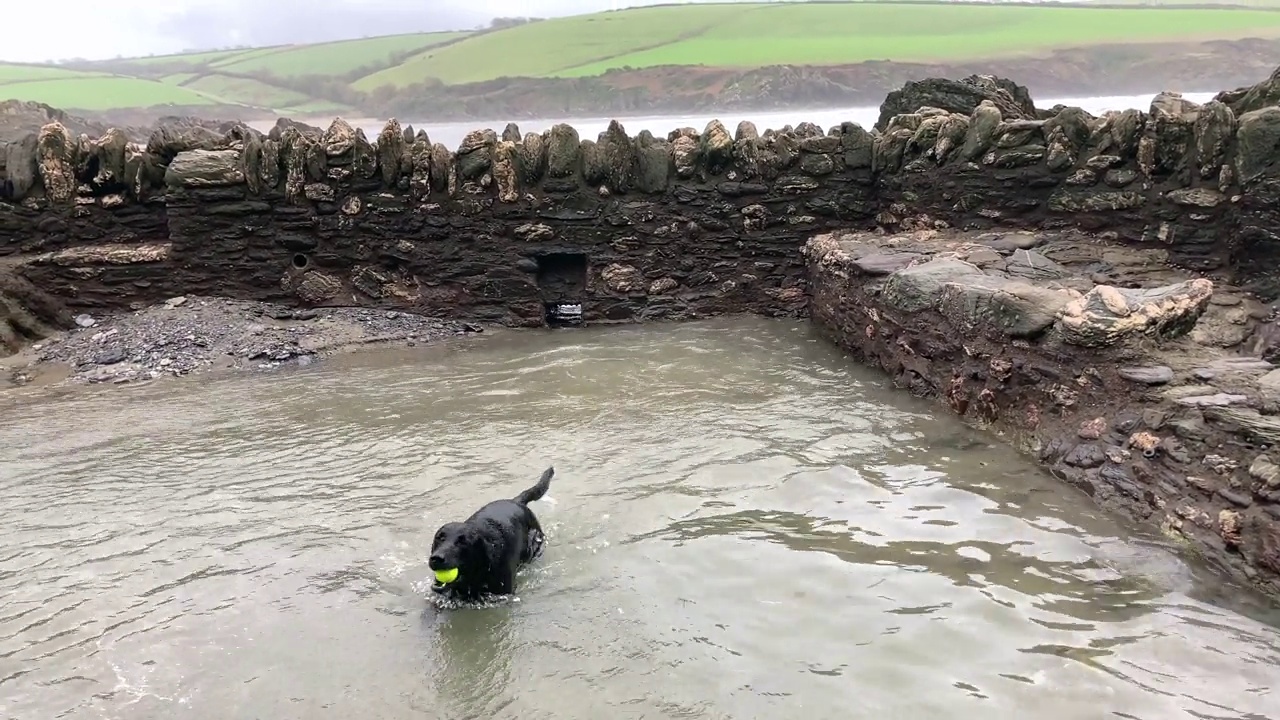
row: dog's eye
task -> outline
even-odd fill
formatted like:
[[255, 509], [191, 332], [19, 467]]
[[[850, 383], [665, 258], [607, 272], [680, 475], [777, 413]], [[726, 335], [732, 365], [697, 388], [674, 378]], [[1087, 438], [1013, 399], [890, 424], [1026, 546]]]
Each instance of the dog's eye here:
[[443, 531], [441, 531], [436, 534], [435, 539], [436, 542], [443, 542], [445, 538], [445, 535]]

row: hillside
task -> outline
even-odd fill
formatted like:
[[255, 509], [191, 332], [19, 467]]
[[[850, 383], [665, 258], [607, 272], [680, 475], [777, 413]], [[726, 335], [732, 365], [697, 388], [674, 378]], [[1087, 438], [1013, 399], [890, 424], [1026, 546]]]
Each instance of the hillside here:
[[1211, 88], [1245, 81], [1274, 60], [1280, 41], [1280, 0], [1253, 0], [1249, 8], [1171, 1], [1154, 8], [1121, 0], [1106, 6], [898, 2], [810, 2], [657, 6], [530, 22], [485, 31], [411, 34], [306, 45], [235, 49], [56, 66], [0, 64], [0, 97], [38, 101], [77, 112], [130, 117], [179, 113], [241, 117], [399, 114], [416, 118], [694, 109], [716, 103], [767, 107], [797, 103], [838, 104], [882, 95], [886, 89], [922, 73], [1015, 72], [1039, 77], [1037, 93], [1122, 91], [1134, 84], [1201, 83]]
[[240, 49], [84, 63], [76, 66], [0, 64], [0, 99], [31, 100], [82, 112], [158, 107], [199, 110], [258, 109], [284, 114], [349, 113], [362, 98], [348, 87], [350, 82], [380, 69], [396, 65], [427, 48], [466, 37], [467, 33], [425, 33], [304, 45]]

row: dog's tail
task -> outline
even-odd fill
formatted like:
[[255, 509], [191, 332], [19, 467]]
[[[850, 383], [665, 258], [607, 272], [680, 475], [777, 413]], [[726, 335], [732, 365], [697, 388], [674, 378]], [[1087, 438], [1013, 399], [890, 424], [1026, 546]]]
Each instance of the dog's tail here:
[[542, 474], [537, 483], [533, 486], [523, 491], [513, 499], [514, 501], [522, 505], [526, 505], [542, 498], [549, 489], [550, 483], [554, 473], [554, 467], [548, 467]]

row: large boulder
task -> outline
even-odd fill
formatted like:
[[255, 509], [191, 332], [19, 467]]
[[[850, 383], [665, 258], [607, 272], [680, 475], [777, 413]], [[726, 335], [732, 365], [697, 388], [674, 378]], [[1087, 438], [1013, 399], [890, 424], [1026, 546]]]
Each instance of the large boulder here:
[[1189, 331], [1203, 312], [1213, 291], [1213, 283], [1201, 277], [1178, 283], [1149, 289], [1125, 289], [1102, 285], [1096, 286], [1085, 295], [1073, 300], [1064, 307], [1058, 322], [1058, 327], [1065, 342], [1082, 347], [1101, 347], [1113, 345], [1129, 337], [1156, 332], [1169, 338]]
[[21, 138], [9, 143], [5, 149], [6, 153], [5, 168], [10, 191], [14, 199], [23, 199], [37, 184], [39, 169], [37, 151], [38, 137], [36, 133], [28, 133]]
[[[929, 309], [938, 311], [958, 330], [967, 333], [979, 333], [993, 337], [1030, 337], [1040, 334], [1052, 326], [1058, 314], [1072, 300], [1066, 291], [1052, 290], [1003, 276], [987, 274], [971, 263], [953, 259], [936, 259], [895, 271], [885, 282], [882, 296], [889, 305], [906, 312], [917, 312]], [[861, 258], [866, 261], [875, 256]]]
[[1248, 112], [1240, 116], [1236, 134], [1237, 148], [1235, 161], [1238, 180], [1244, 186], [1264, 177], [1273, 177], [1278, 173], [1274, 165], [1280, 152], [1280, 107], [1270, 107]]
[[924, 107], [938, 108], [949, 112], [970, 116], [983, 101], [988, 101], [1000, 111], [1004, 119], [1037, 119], [1037, 111], [1027, 89], [1010, 80], [998, 77], [973, 75], [961, 80], [934, 78], [907, 82], [901, 89], [890, 92], [881, 106], [875, 129], [883, 131], [893, 116], [914, 113]]
[[1218, 93], [1213, 99], [1226, 105], [1238, 116], [1264, 108], [1280, 105], [1280, 66], [1268, 78], [1254, 85]]

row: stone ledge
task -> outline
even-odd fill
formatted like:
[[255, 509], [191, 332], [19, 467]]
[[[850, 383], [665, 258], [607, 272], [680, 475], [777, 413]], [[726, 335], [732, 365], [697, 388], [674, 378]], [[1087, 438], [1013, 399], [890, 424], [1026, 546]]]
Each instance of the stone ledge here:
[[1129, 514], [1272, 594], [1280, 593], [1280, 467], [1274, 445], [1280, 441], [1280, 374], [1270, 362], [1244, 351], [1265, 347], [1264, 309], [1242, 293], [1152, 261], [1151, 251], [1110, 245], [1076, 233], [974, 233], [921, 231], [901, 234], [865, 233], [819, 235], [806, 244], [812, 294], [809, 313], [821, 330], [857, 358], [888, 371], [898, 385], [942, 403], [967, 420], [1001, 434], [1061, 478], [1090, 494], [1100, 505]]

